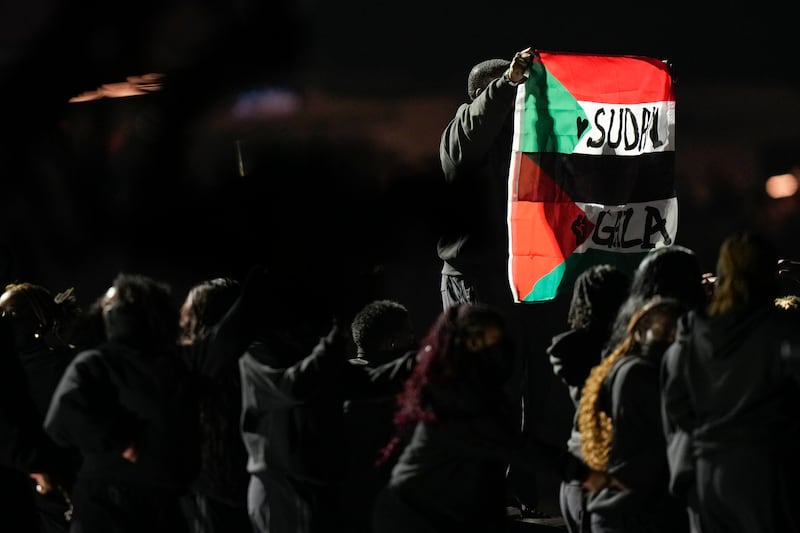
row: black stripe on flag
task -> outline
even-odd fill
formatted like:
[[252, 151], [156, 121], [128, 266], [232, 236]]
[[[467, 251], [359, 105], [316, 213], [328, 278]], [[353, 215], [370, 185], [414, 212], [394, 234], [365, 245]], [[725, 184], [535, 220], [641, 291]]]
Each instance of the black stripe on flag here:
[[659, 200], [676, 196], [674, 180], [674, 152], [668, 151], [630, 157], [611, 155], [596, 155], [545, 153], [523, 153], [521, 157], [531, 159], [521, 162], [516, 199], [522, 201], [565, 201], [561, 193], [565, 193], [572, 201], [612, 205]]

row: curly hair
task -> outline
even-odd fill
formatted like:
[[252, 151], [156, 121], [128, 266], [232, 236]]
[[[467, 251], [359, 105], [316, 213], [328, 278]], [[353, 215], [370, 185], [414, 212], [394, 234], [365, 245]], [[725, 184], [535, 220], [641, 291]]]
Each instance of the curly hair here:
[[43, 339], [46, 332], [51, 334], [48, 338], [67, 344], [72, 333], [72, 329], [82, 312], [74, 293], [73, 287], [55, 295], [46, 287], [28, 282], [8, 283], [0, 299], [0, 311], [13, 317], [30, 322], [33, 331]]
[[481, 304], [464, 303], [449, 307], [438, 316], [421, 343], [421, 347], [417, 354], [417, 363], [396, 399], [397, 408], [393, 420], [396, 430], [396, 434], [381, 452], [378, 463], [382, 463], [392, 455], [398, 444], [417, 422], [435, 422], [439, 417], [430, 401], [430, 394], [433, 389], [445, 388], [462, 381], [467, 372], [478, 363], [479, 358], [474, 357], [476, 339], [480, 342], [489, 328], [496, 328], [503, 333], [507, 331], [504, 317], [500, 312], [490, 306]]
[[365, 357], [371, 363], [383, 363], [381, 355], [394, 353], [398, 350], [411, 349], [415, 340], [415, 336], [408, 309], [402, 304], [393, 300], [384, 299], [370, 302], [361, 308], [354, 317], [351, 323], [351, 335], [359, 357]]
[[177, 343], [179, 330], [177, 306], [173, 305], [171, 287], [166, 283], [141, 274], [123, 273], [118, 274], [114, 279], [112, 287], [100, 300], [100, 305], [107, 338], [137, 346], [171, 345]]
[[569, 326], [574, 329], [595, 329], [605, 332], [609, 332], [617, 311], [627, 296], [630, 282], [629, 276], [623, 271], [618, 268], [608, 264], [598, 264], [590, 267], [583, 271], [576, 279], [573, 290], [568, 316]]
[[674, 332], [675, 319], [687, 309], [678, 299], [655, 296], [644, 303], [632, 316], [626, 329], [626, 336], [613, 350], [608, 356], [592, 369], [584, 385], [578, 410], [578, 424], [581, 440], [581, 452], [585, 463], [594, 470], [603, 471], [607, 470], [613, 436], [613, 422], [611, 416], [600, 407], [599, 400], [603, 384], [614, 366], [619, 360], [631, 354], [634, 350], [646, 343], [640, 336], [639, 327], [650, 327], [651, 319], [660, 314], [668, 313], [673, 319], [672, 328]]

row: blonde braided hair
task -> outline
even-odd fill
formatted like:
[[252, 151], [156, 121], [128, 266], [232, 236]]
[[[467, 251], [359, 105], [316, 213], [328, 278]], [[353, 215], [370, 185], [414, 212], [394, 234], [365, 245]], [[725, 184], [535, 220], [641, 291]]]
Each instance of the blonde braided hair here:
[[598, 408], [598, 399], [602, 385], [614, 364], [629, 352], [634, 343], [633, 335], [629, 331], [628, 335], [613, 351], [592, 369], [584, 384], [578, 409], [578, 423], [581, 439], [581, 450], [585, 464], [594, 470], [603, 471], [607, 469], [613, 434], [613, 425], [611, 417], [605, 412]]
[[581, 441], [581, 450], [585, 464], [594, 470], [602, 472], [607, 470], [613, 435], [613, 423], [610, 415], [599, 408], [598, 401], [603, 384], [615, 363], [630, 353], [639, 342], [636, 331], [643, 318], [653, 309], [663, 305], [680, 306], [676, 299], [656, 296], [647, 301], [631, 316], [626, 329], [626, 336], [608, 356], [592, 369], [584, 384], [578, 409], [578, 425]]

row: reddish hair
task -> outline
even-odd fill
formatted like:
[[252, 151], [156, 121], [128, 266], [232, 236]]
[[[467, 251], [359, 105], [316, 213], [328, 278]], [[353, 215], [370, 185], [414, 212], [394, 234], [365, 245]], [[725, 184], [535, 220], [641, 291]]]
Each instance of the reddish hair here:
[[445, 388], [461, 380], [476, 362], [476, 357], [465, 356], [464, 351], [472, 351], [464, 344], [469, 338], [476, 335], [481, 336], [488, 327], [497, 327], [506, 332], [505, 321], [497, 310], [485, 305], [465, 303], [450, 307], [439, 315], [421, 342], [414, 369], [396, 398], [397, 409], [393, 419], [396, 430], [396, 434], [381, 452], [378, 459], [378, 464], [385, 462], [395, 451], [399, 443], [417, 422], [436, 422], [437, 415], [430, 401], [430, 389]]

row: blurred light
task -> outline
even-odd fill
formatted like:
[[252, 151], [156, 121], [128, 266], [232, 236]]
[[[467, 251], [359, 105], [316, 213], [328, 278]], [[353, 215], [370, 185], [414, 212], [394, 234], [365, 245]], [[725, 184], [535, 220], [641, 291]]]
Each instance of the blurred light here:
[[232, 115], [238, 119], [278, 118], [294, 114], [302, 108], [302, 101], [299, 95], [292, 91], [282, 88], [270, 87], [245, 92], [239, 95], [231, 111]]
[[765, 190], [770, 197], [776, 199], [789, 197], [794, 195], [798, 190], [798, 179], [794, 173], [787, 173], [785, 174], [775, 175], [768, 178], [765, 184]]
[[82, 102], [96, 100], [103, 98], [113, 98], [135, 96], [146, 94], [160, 90], [162, 86], [163, 75], [158, 73], [149, 73], [138, 76], [128, 76], [124, 82], [109, 83], [102, 85], [95, 90], [85, 92], [69, 99], [70, 103]]

